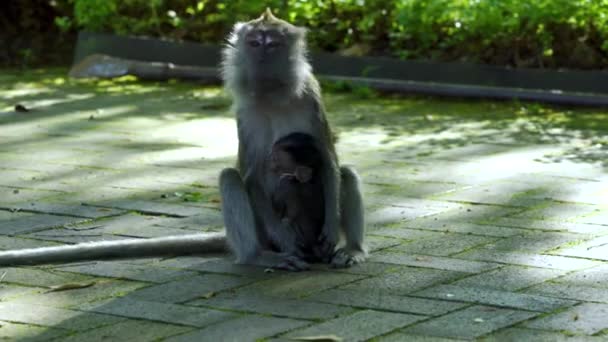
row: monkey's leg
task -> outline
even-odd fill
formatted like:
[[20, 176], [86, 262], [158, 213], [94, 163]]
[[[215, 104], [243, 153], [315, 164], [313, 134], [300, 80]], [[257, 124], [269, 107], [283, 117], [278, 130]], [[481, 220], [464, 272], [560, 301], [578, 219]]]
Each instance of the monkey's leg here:
[[220, 173], [219, 184], [222, 201], [222, 213], [226, 231], [227, 241], [236, 258], [236, 263], [251, 263], [261, 251], [260, 241], [258, 236], [254, 214], [250, 203], [248, 194], [238, 171], [233, 168], [226, 168]]
[[335, 248], [339, 241], [340, 219], [340, 171], [334, 159], [330, 155], [326, 155], [324, 159], [325, 166], [321, 175], [322, 179], [324, 203], [324, 221], [318, 241], [315, 250], [315, 254], [324, 262], [329, 262], [333, 257], [335, 253]]
[[303, 270], [309, 267], [306, 263], [290, 253], [277, 253], [266, 249], [261, 243], [261, 237], [256, 227], [256, 223], [252, 205], [249, 196], [238, 171], [232, 168], [228, 168], [221, 171], [219, 182], [222, 201], [222, 211], [226, 232], [227, 241], [236, 258], [236, 263], [248, 264], [269, 267], [273, 267], [295, 271]]
[[331, 262], [333, 267], [347, 267], [357, 263], [363, 262], [367, 256], [367, 252], [363, 242], [364, 240], [364, 211], [362, 197], [359, 184], [359, 178], [354, 170], [349, 167], [340, 167], [341, 181], [340, 197], [341, 223], [346, 242], [345, 246], [337, 251]]

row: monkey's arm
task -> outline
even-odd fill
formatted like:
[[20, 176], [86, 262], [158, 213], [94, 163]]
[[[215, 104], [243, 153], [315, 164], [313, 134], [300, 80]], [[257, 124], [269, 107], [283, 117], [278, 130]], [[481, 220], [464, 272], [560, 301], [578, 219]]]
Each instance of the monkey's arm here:
[[4, 251], [0, 252], [0, 266], [19, 265], [33, 265], [42, 264], [118, 258], [159, 256], [194, 254], [221, 253], [227, 252], [226, 238], [223, 233], [199, 233], [189, 235], [173, 236], [145, 239], [131, 239], [83, 243], [72, 245], [52, 247], [47, 247]]

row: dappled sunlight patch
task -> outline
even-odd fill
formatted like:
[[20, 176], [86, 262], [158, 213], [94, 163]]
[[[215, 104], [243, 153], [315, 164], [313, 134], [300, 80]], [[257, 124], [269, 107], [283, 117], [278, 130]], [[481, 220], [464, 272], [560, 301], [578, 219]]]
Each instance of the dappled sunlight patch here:
[[16, 85], [13, 87], [17, 89], [5, 90], [0, 90], [0, 99], [5, 100], [10, 100], [18, 97], [22, 97], [36, 95], [48, 94], [56, 92], [57, 90], [46, 87], [29, 87]]
[[186, 122], [181, 122], [173, 124], [168, 124], [165, 122], [159, 122], [158, 129], [146, 136], [147, 139], [160, 140], [166, 139], [175, 141], [185, 144], [190, 144], [203, 147], [206, 152], [198, 157], [213, 158], [220, 158], [235, 155], [238, 147], [237, 140], [236, 124], [233, 119], [213, 118], [207, 118]]
[[62, 98], [37, 99], [27, 100], [25, 102], [28, 106], [36, 110], [45, 109], [45, 107], [50, 107], [54, 105], [60, 104], [64, 104], [93, 98], [96, 95], [92, 93], [85, 93], [83, 94], [69, 94]]

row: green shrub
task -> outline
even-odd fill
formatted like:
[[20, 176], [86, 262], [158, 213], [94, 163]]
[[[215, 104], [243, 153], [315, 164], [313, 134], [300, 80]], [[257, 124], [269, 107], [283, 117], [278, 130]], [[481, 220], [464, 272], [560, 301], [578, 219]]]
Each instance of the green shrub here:
[[[73, 33], [80, 30], [151, 36], [211, 43], [222, 43], [234, 22], [248, 20], [257, 16], [268, 6], [279, 16], [295, 24], [308, 27], [311, 48], [329, 51], [345, 51], [352, 54], [386, 55], [409, 59], [427, 59], [443, 61], [461, 61], [522, 67], [577, 68], [601, 68], [608, 60], [608, 0], [335, 0], [269, 0], [265, 1], [233, 0], [54, 0], [55, 6], [70, 10], [54, 11], [56, 29]], [[45, 1], [23, 0], [24, 11]]]

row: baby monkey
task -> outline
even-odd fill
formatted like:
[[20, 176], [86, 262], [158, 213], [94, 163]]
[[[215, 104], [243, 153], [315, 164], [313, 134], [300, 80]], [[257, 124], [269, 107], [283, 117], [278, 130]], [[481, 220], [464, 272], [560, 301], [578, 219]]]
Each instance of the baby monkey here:
[[321, 251], [316, 248], [324, 220], [324, 213], [323, 186], [321, 180], [322, 158], [315, 139], [309, 134], [297, 132], [282, 137], [273, 144], [270, 155], [269, 168], [275, 185], [271, 196], [272, 206], [278, 216], [288, 227], [296, 232], [298, 244], [298, 253], [301, 258], [309, 262], [324, 261]]

